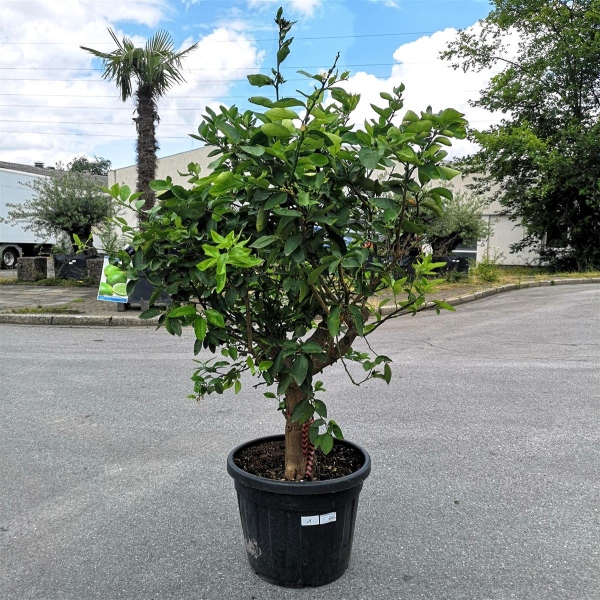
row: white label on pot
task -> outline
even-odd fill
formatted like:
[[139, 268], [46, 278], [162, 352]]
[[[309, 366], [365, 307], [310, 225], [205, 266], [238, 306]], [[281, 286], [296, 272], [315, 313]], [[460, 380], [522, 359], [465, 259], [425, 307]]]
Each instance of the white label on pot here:
[[319, 515], [317, 515], [313, 516], [301, 517], [301, 524], [302, 526], [306, 526], [319, 525]]
[[330, 512], [332, 513], [325, 514], [320, 516], [320, 524], [325, 524], [336, 521], [336, 512]]

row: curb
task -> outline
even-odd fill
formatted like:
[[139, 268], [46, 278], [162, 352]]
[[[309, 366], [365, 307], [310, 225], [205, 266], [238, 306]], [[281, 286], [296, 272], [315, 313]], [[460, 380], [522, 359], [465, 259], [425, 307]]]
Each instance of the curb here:
[[[571, 285], [593, 283], [600, 284], [600, 277], [594, 277], [592, 278], [569, 278], [524, 282], [517, 284], [507, 284], [483, 290], [444, 300], [448, 305], [455, 306], [478, 300], [498, 294], [521, 289], [552, 286], [559, 285]], [[378, 312], [382, 315], [390, 314], [398, 310], [392, 306], [389, 307], [385, 306]], [[429, 300], [420, 310], [434, 307], [435, 303]]]
[[158, 318], [148, 319], [139, 319], [138, 317], [120, 316], [78, 315], [68, 315], [60, 314], [56, 315], [44, 314], [20, 314], [0, 313], [0, 324], [48, 325], [61, 326], [91, 326], [114, 327], [156, 327], [158, 324]]
[[[131, 316], [65, 315], [35, 314], [22, 314], [0, 313], [0, 324], [48, 325], [61, 326], [143, 327], [158, 327], [158, 317], [145, 320]], [[559, 279], [525, 282], [518, 284], [509, 284], [483, 290], [444, 300], [448, 305], [455, 306], [471, 302], [505, 292], [522, 289], [560, 285], [592, 284], [593, 283], [600, 284], [600, 277], [593, 278]], [[394, 312], [396, 308], [386, 306], [379, 311], [382, 316]], [[436, 303], [429, 301], [421, 309], [434, 307]]]

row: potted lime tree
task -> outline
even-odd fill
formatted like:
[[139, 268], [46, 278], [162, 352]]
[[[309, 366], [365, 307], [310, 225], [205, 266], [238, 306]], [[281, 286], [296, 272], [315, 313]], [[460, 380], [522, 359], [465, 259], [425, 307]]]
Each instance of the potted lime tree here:
[[[194, 331], [194, 352], [203, 356], [192, 377], [195, 395], [241, 391], [243, 377], [254, 376], [268, 387], [264, 394], [283, 415], [282, 435], [254, 440], [234, 450], [228, 458], [228, 470], [235, 480], [248, 556], [252, 568], [266, 580], [285, 586], [323, 585], [340, 577], [348, 566], [359, 490], [371, 467], [367, 452], [343, 439], [341, 428], [329, 415], [320, 374], [331, 365], [352, 361], [363, 366], [365, 379], [377, 378], [391, 382], [390, 358], [354, 348], [354, 344], [390, 319], [426, 308], [452, 308], [440, 301], [426, 302], [436, 266], [427, 255], [416, 261], [412, 277], [398, 277], [398, 262], [417, 246], [427, 212], [439, 213], [450, 190], [425, 183], [452, 178], [459, 173], [443, 163], [451, 138], [465, 138], [466, 122], [457, 110], [403, 112], [402, 86], [381, 95], [384, 107], [373, 107], [378, 116], [359, 129], [350, 120], [360, 98], [344, 89], [349, 72], [338, 73], [335, 62], [325, 74], [301, 73], [313, 81], [313, 91], [285, 97], [280, 67], [290, 53], [292, 23], [285, 19], [280, 8], [275, 19], [279, 29], [277, 63], [270, 75], [249, 75], [252, 86], [272, 88], [271, 95], [249, 98], [260, 109], [241, 112], [235, 107], [207, 111], [195, 137], [214, 149], [210, 173], [201, 173], [197, 164], [189, 164], [189, 186], [175, 185], [170, 178], [151, 183], [160, 200], [137, 231], [126, 228], [135, 252], [119, 257], [132, 286], [140, 273], [145, 272], [155, 289], [150, 307], [140, 318], [153, 318], [172, 335], [181, 335], [185, 326]], [[390, 288], [396, 301], [384, 317], [373, 309], [369, 299]], [[125, 188], [113, 187], [109, 193], [139, 211], [144, 202]], [[152, 301], [165, 291], [173, 302], [167, 307], [152, 307]], [[421, 213], [408, 210], [418, 194]], [[218, 355], [206, 360], [205, 350]]]

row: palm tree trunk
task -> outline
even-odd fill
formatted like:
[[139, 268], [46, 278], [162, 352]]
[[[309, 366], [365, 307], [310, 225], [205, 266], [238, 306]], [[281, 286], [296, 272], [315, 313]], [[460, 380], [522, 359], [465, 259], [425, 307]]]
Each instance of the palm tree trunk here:
[[[154, 192], [150, 189], [149, 185], [156, 177], [157, 162], [156, 153], [159, 148], [156, 138], [156, 124], [159, 120], [156, 104], [151, 84], [139, 85], [136, 93], [137, 111], [137, 116], [134, 120], [136, 124], [137, 136], [136, 152], [137, 156], [137, 190], [143, 193], [144, 204], [141, 210], [149, 210], [154, 206], [156, 199]], [[147, 220], [146, 214], [140, 213], [140, 221]]]

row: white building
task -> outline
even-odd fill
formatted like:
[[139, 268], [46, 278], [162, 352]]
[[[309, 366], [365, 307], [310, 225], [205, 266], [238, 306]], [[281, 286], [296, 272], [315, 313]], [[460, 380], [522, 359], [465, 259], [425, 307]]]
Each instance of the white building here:
[[[455, 252], [459, 255], [480, 260], [485, 256], [498, 258], [500, 264], [509, 265], [529, 265], [535, 263], [537, 256], [534, 252], [522, 252], [518, 254], [511, 254], [510, 245], [523, 239], [524, 231], [522, 227], [512, 221], [506, 216], [499, 215], [502, 209], [497, 202], [492, 202], [484, 213], [484, 217], [492, 227], [492, 234], [476, 247], [468, 248], [461, 248]], [[208, 157], [208, 153], [214, 148], [201, 148], [158, 159], [157, 164], [157, 179], [165, 179], [167, 175], [171, 176], [174, 183], [185, 186], [187, 178], [179, 176], [179, 172], [187, 173], [187, 164], [192, 163], [198, 163], [201, 167], [201, 172], [206, 173], [208, 165], [218, 157]], [[116, 183], [128, 185], [132, 190], [136, 189], [137, 170], [135, 165], [108, 172], [108, 186], [110, 187]], [[452, 180], [452, 187], [457, 191], [463, 190], [467, 191], [468, 178], [462, 179], [458, 177]], [[122, 215], [132, 225], [136, 224], [135, 217], [132, 213]]]

